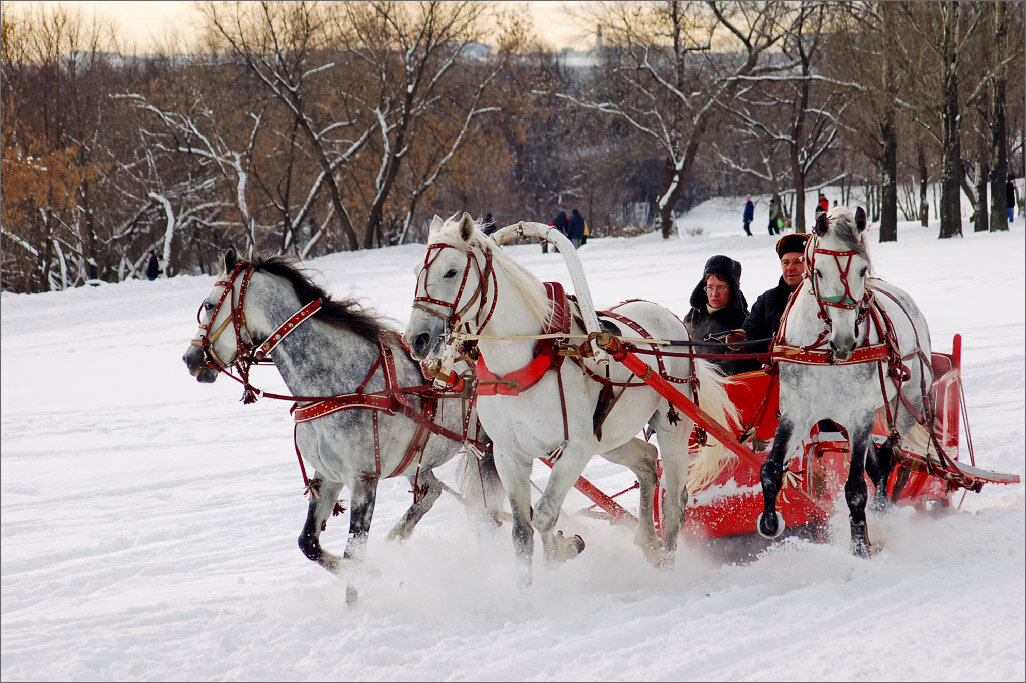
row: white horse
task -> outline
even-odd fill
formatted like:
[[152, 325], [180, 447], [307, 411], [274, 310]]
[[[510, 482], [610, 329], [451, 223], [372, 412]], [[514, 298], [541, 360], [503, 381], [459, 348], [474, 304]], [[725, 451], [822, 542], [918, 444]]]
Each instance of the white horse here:
[[[307, 482], [311, 498], [299, 545], [306, 557], [334, 573], [340, 573], [345, 562], [355, 573], [364, 558], [380, 477], [406, 476], [413, 488], [413, 503], [388, 536], [389, 540], [405, 540], [441, 494], [443, 486], [431, 470], [445, 463], [477, 436], [469, 398], [435, 391], [425, 382], [418, 365], [401, 345], [398, 333], [353, 300], [334, 300], [287, 259], [276, 257], [239, 262], [231, 249], [224, 256], [223, 271], [197, 313], [200, 328], [183, 358], [190, 373], [200, 382], [211, 383], [223, 372], [243, 382], [247, 402], [259, 395], [295, 399], [295, 445], [303, 460], [315, 467], [315, 475]], [[461, 464], [469, 490], [465, 496], [481, 517], [496, 518], [501, 502], [501, 489], [490, 456], [481, 460], [479, 472], [465, 453]], [[319, 539], [329, 517], [342, 511], [336, 504], [345, 485], [351, 491], [349, 535], [342, 559], [322, 548]], [[257, 391], [249, 385], [249, 366], [267, 356], [273, 348], [272, 359], [293, 396], [280, 396]], [[346, 595], [351, 603], [357, 596], [351, 580]]]
[[[651, 388], [615, 362], [604, 368], [587, 358], [573, 357], [574, 348], [557, 344], [544, 352], [532, 337], [550, 329], [565, 297], [549, 298], [544, 285], [478, 229], [467, 213], [444, 222], [436, 216], [432, 222], [425, 261], [418, 271], [415, 303], [404, 338], [416, 359], [439, 357], [453, 332], [480, 334], [478, 369], [478, 414], [494, 445], [496, 466], [512, 507], [514, 543], [526, 583], [530, 583], [535, 529], [541, 534], [545, 560], [555, 563], [577, 555], [583, 548], [583, 541], [554, 532], [563, 500], [594, 453], [632, 469], [639, 479], [641, 504], [635, 541], [654, 565], [671, 567], [687, 501], [688, 440], [694, 424]], [[722, 418], [732, 409], [720, 375], [712, 365], [662, 351], [658, 357], [658, 371], [695, 390], [700, 382], [703, 409]], [[687, 329], [671, 311], [650, 302], [632, 301], [615, 306], [614, 321], [626, 336], [656, 339], [687, 339]], [[663, 506], [665, 536], [661, 543], [655, 528], [652, 498], [657, 485], [656, 448], [635, 436], [647, 425], [656, 433], [664, 468], [666, 496]], [[534, 458], [554, 460], [547, 486], [532, 510], [530, 476]], [[638, 351], [656, 350], [656, 346], [640, 343]]]
[[[846, 207], [836, 207], [819, 216], [805, 252], [805, 278], [792, 297], [774, 341], [773, 354], [779, 364], [780, 418], [770, 454], [760, 471], [765, 507], [757, 522], [760, 534], [772, 538], [783, 532], [783, 520], [775, 508], [786, 460], [817, 422], [828, 418], [848, 430], [850, 464], [844, 492], [850, 515], [852, 553], [866, 558], [871, 550], [866, 525], [867, 487], [863, 476], [867, 472], [877, 489], [878, 500], [885, 502], [885, 485], [893, 464], [894, 451], [903, 437], [925, 447], [931, 438], [934, 413], [928, 393], [933, 379], [929, 331], [923, 315], [909, 295], [893, 285], [870, 276], [871, 266], [865, 235], [866, 213], [860, 206], [854, 214]], [[880, 408], [889, 427], [889, 438], [877, 453], [870, 437]]]

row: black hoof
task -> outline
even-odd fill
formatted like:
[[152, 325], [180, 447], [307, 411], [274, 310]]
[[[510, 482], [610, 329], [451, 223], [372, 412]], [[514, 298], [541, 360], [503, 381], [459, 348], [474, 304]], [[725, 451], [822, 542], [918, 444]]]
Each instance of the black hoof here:
[[777, 510], [774, 517], [767, 518], [764, 514], [760, 513], [757, 519], [757, 525], [758, 533], [765, 538], [770, 539], [776, 539], [782, 534], [785, 528], [785, 522], [781, 513]]

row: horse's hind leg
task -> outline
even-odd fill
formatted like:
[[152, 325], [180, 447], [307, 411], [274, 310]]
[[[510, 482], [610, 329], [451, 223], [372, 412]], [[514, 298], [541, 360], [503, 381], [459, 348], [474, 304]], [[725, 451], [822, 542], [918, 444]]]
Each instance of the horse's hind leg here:
[[688, 438], [694, 424], [690, 418], [680, 419], [673, 423], [661, 412], [656, 412], [649, 423], [655, 430], [663, 465], [664, 484], [666, 493], [662, 503], [664, 536], [658, 565], [668, 569], [673, 567], [675, 554], [681, 529], [685, 519], [685, 512], [689, 497], [686, 485], [689, 459]]
[[[343, 559], [357, 568], [361, 567], [366, 554], [367, 542], [376, 500], [377, 478], [371, 474], [359, 479], [353, 487], [350, 511], [350, 525], [348, 539]], [[347, 604], [354, 605], [357, 599], [357, 592], [352, 575], [347, 582]]]
[[437, 500], [441, 494], [442, 490], [441, 484], [432, 471], [428, 470], [421, 470], [416, 477], [409, 477], [411, 484], [416, 492], [418, 486], [424, 486], [422, 496], [414, 492], [413, 502], [402, 520], [391, 529], [387, 537], [388, 541], [405, 541], [411, 536], [415, 527]]
[[872, 415], [868, 424], [861, 424], [849, 430], [850, 456], [849, 473], [844, 487], [846, 500], [849, 510], [851, 529], [851, 552], [860, 557], [869, 557], [870, 547], [866, 523], [867, 486], [865, 480], [865, 464], [871, 444], [870, 433], [872, 425]]
[[602, 454], [603, 458], [628, 468], [636, 475], [639, 485], [639, 521], [634, 540], [635, 544], [641, 548], [649, 562], [657, 565], [661, 560], [659, 553], [659, 539], [655, 527], [654, 498], [658, 480], [658, 466], [657, 461], [658, 451], [655, 446], [640, 439], [634, 438], [621, 446]]
[[340, 558], [323, 550], [319, 540], [320, 533], [324, 530], [328, 518], [331, 514], [342, 490], [343, 482], [326, 481], [318, 474], [309, 483], [311, 498], [308, 508], [308, 514], [298, 542], [302, 551], [307, 558], [318, 563], [330, 572], [336, 573], [339, 568]]

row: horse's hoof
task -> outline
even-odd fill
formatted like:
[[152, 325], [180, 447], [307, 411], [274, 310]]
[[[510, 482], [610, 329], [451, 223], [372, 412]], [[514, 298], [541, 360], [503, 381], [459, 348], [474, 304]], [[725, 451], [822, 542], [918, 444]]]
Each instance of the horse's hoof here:
[[763, 513], [760, 513], [757, 519], [757, 529], [759, 534], [763, 537], [771, 540], [779, 537], [783, 532], [786, 526], [782, 514], [777, 510], [774, 518], [766, 518]]

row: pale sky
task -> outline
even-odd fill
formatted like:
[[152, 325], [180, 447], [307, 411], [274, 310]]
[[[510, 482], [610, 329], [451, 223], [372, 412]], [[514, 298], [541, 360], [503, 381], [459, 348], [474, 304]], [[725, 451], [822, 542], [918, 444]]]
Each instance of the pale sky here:
[[[8, 6], [60, 4], [79, 7], [90, 17], [94, 9], [98, 16], [113, 19], [119, 25], [121, 37], [128, 43], [129, 50], [133, 44], [139, 52], [145, 52], [154, 48], [170, 33], [188, 35], [194, 11], [189, 0], [108, 1], [60, 0], [60, 2], [13, 2]], [[534, 16], [535, 28], [552, 47], [558, 49], [569, 47], [586, 50], [594, 44], [594, 35], [580, 38], [580, 31], [570, 19], [565, 10], [566, 6], [581, 3], [553, 0], [526, 2]]]

